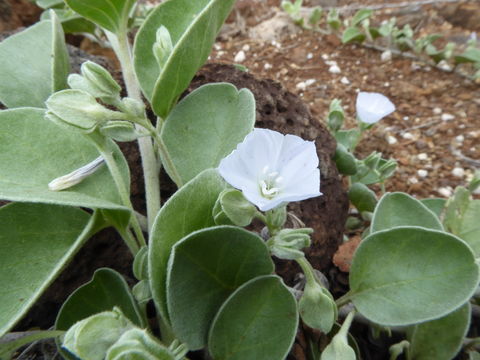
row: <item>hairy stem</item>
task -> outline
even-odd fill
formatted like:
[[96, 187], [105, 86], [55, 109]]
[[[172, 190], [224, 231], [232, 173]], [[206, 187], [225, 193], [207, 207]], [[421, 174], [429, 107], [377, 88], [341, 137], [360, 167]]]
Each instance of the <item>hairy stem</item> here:
[[[146, 199], [147, 209], [148, 229], [151, 230], [154, 221], [157, 214], [160, 209], [160, 191], [159, 168], [151, 139], [150, 137], [140, 137], [138, 141], [142, 162], [144, 176]], [[125, 83], [128, 96], [136, 100], [143, 101], [141, 95], [140, 91], [134, 70], [130, 46], [126, 29], [117, 35], [106, 32], [108, 38], [120, 62]]]

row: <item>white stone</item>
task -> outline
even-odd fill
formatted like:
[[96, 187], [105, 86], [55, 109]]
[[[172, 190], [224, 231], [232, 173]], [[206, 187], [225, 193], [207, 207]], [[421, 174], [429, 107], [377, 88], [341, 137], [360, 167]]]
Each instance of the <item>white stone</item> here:
[[455, 167], [452, 171], [452, 175], [456, 177], [462, 178], [465, 174], [465, 170], [464, 169], [459, 167]]
[[441, 114], [442, 113], [442, 109], [438, 107], [436, 107], [433, 109], [433, 113], [437, 115]]
[[242, 47], [242, 50], [246, 52], [250, 50], [250, 45], [246, 44]]
[[315, 83], [316, 81], [316, 79], [307, 79], [305, 82], [306, 86], [309, 86]]
[[451, 187], [442, 187], [438, 189], [437, 192], [441, 195], [448, 198], [449, 197], [452, 195], [452, 191]]
[[417, 155], [417, 157], [418, 159], [423, 161], [428, 159], [428, 155], [425, 153], [421, 153]]
[[408, 182], [412, 184], [416, 184], [418, 183], [418, 179], [415, 177], [410, 177], [409, 179], [408, 177]]
[[390, 135], [388, 137], [387, 135], [387, 140], [388, 144], [392, 145], [397, 143], [398, 141], [394, 136]]
[[269, 63], [265, 63], [264, 65], [264, 69], [267, 70], [272, 69], [272, 65]]
[[438, 65], [439, 68], [446, 71], [451, 71], [452, 69], [450, 65], [444, 60], [443, 60], [439, 62]]
[[403, 119], [404, 121], [408, 121], [409, 120], [409, 116], [404, 116]]
[[414, 139], [414, 137], [411, 133], [407, 132], [403, 134], [402, 133], [402, 137], [405, 139], [410, 140]]
[[308, 53], [306, 57], [309, 61], [311, 59], [313, 58], [313, 54], [312, 53]]
[[428, 171], [423, 169], [419, 169], [417, 172], [418, 176], [424, 178], [428, 176]]
[[341, 73], [341, 69], [337, 66], [339, 65], [333, 64], [335, 65], [331, 65], [329, 69], [329, 72], [333, 74], [337, 74]]
[[234, 62], [239, 63], [240, 63], [246, 60], [246, 55], [244, 51], [242, 50], [236, 54], [234, 58]]
[[350, 84], [350, 82], [348, 78], [344, 76], [345, 77], [342, 77], [340, 81], [341, 83], [346, 85]]
[[464, 137], [463, 135], [459, 135], [455, 137], [455, 140], [460, 143], [462, 143], [464, 141]]
[[329, 55], [327, 54], [322, 54], [321, 57], [323, 60], [328, 60], [329, 59]]
[[450, 121], [454, 119], [455, 117], [454, 115], [446, 113], [443, 113], [441, 116], [441, 120], [444, 121]]
[[302, 82], [297, 83], [296, 86], [297, 89], [304, 91], [306, 88], [307, 87], [305, 82], [302, 81]]
[[389, 50], [385, 50], [387, 51], [382, 52], [381, 56], [381, 60], [385, 62], [390, 61], [392, 58], [392, 52]]

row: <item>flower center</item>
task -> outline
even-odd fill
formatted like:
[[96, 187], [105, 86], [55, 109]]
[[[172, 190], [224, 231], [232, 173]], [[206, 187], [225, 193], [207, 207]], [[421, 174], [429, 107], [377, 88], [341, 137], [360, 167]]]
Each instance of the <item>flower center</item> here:
[[274, 171], [273, 172], [269, 171], [269, 167], [268, 165], [263, 168], [262, 174], [260, 182], [259, 180], [260, 191], [263, 197], [268, 198], [266, 199], [271, 199], [278, 195], [280, 191], [280, 187], [283, 179], [278, 172]]

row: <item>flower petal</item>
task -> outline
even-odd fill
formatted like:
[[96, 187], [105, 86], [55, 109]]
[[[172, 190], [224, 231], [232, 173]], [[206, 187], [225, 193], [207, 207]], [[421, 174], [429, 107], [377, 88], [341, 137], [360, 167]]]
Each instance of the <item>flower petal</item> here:
[[358, 118], [363, 122], [368, 124], [372, 124], [378, 121], [384, 117], [395, 111], [395, 106], [387, 97], [380, 93], [360, 92], [357, 97], [356, 104], [356, 109]]

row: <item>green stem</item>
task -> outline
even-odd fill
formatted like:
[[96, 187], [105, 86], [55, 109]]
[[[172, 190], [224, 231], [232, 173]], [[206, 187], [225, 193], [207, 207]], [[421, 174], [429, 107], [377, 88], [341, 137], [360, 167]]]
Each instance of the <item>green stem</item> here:
[[130, 230], [131, 229], [118, 229], [117, 227], [117, 230], [133, 255], [136, 255], [140, 248], [135, 238]]
[[[151, 138], [147, 137], [140, 137], [138, 141], [142, 162], [144, 177], [146, 198], [148, 225], [150, 231], [152, 227], [156, 216], [160, 208], [160, 192], [159, 169]], [[126, 29], [116, 35], [107, 31], [106, 34], [120, 62], [125, 83], [128, 96], [139, 101], [143, 101], [141, 95], [134, 69], [131, 52]]]
[[[123, 177], [117, 164], [111, 152], [106, 150], [103, 145], [96, 141], [95, 142], [97, 148], [105, 160], [106, 163], [113, 178], [122, 201], [122, 203], [130, 209], [132, 213], [131, 214], [130, 222], [133, 229], [137, 238], [139, 244], [135, 244], [137, 248], [142, 246], [146, 246], [146, 242], [137, 217], [135, 216], [133, 206], [131, 202], [129, 193], [127, 189], [128, 189], [123, 179]], [[127, 237], [125, 237], [126, 241], [132, 241]], [[134, 246], [132, 244], [126, 244], [130, 247]], [[135, 256], [136, 252], [135, 250], [134, 254]]]
[[355, 312], [355, 310], [352, 310], [347, 316], [342, 325], [340, 330], [339, 330], [337, 334], [346, 338], [347, 338], [348, 332], [351, 326], [351, 324], [354, 318]]
[[335, 302], [338, 308], [339, 308], [345, 305], [351, 301], [351, 297], [349, 293], [346, 294], [336, 300]]
[[306, 258], [303, 257], [295, 260], [297, 261], [305, 275], [307, 283], [314, 284], [312, 283], [317, 283], [315, 275], [313, 269], [311, 265], [306, 259]]

